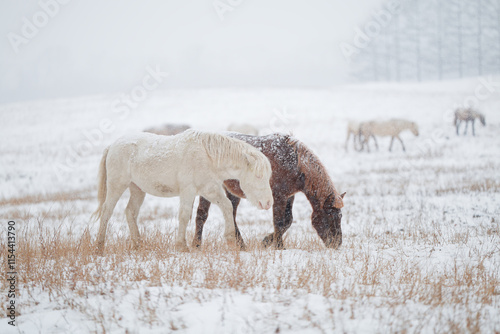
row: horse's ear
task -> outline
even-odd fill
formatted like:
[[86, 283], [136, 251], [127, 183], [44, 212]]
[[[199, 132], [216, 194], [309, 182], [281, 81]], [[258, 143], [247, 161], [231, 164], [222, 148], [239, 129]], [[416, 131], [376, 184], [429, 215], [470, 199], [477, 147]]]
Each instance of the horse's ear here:
[[245, 155], [246, 157], [247, 166], [250, 168], [252, 168], [256, 165], [257, 161], [256, 157], [254, 156], [252, 152], [250, 152]]
[[336, 196], [336, 192], [333, 192], [327, 197], [324, 203], [324, 207], [326, 208], [330, 208], [332, 207], [337, 209], [341, 209], [344, 205], [343, 202], [343, 198], [345, 194], [344, 192], [342, 195]]
[[334, 206], [335, 200], [335, 193], [330, 193], [325, 200], [323, 205], [325, 208], [329, 208]]
[[264, 175], [263, 174], [260, 170], [257, 170], [258, 160], [258, 158], [254, 153], [250, 152], [246, 154], [246, 156], [247, 168], [253, 172], [257, 172], [258, 173], [257, 177], [260, 178]]

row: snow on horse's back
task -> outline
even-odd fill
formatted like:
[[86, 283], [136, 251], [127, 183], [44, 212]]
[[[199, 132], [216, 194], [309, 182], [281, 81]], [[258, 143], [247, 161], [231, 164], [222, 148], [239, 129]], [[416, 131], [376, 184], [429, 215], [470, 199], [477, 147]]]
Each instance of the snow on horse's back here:
[[99, 253], [103, 250], [108, 221], [118, 200], [126, 189], [130, 189], [130, 199], [126, 209], [126, 215], [135, 247], [139, 247], [140, 239], [137, 224], [137, 217], [146, 193], [163, 197], [180, 196], [179, 228], [176, 244], [180, 250], [187, 250], [185, 235], [186, 228], [191, 216], [192, 208], [195, 197], [199, 195], [210, 198], [221, 207], [225, 220], [225, 237], [230, 243], [235, 237], [234, 221], [232, 217], [232, 205], [225, 195], [223, 184], [224, 180], [231, 179], [239, 180], [242, 188], [250, 202], [261, 209], [268, 209], [274, 204], [269, 183], [272, 171], [269, 160], [258, 150], [242, 141], [219, 134], [188, 130], [180, 134], [168, 137], [145, 133], [141, 133], [125, 136], [121, 138], [104, 150], [99, 169], [98, 182], [98, 196], [99, 206], [94, 215], [101, 220], [97, 244]]

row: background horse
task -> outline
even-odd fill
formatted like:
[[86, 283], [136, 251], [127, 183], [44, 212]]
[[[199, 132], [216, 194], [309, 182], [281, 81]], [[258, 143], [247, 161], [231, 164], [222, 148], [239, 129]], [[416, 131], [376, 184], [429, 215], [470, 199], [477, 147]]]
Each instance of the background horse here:
[[244, 123], [233, 123], [228, 126], [227, 131], [240, 133], [243, 134], [257, 136], [259, 132], [259, 131], [256, 127], [250, 124]]
[[179, 225], [176, 246], [180, 251], [187, 251], [187, 246], [185, 236], [187, 225], [191, 217], [194, 199], [198, 194], [217, 204], [222, 211], [225, 221], [225, 237], [228, 242], [233, 241], [236, 235], [231, 202], [226, 197], [222, 182], [227, 179], [237, 179], [251, 203], [262, 209], [268, 209], [274, 204], [270, 187], [271, 167], [269, 160], [258, 150], [242, 141], [221, 135], [189, 130], [176, 136], [161, 136], [145, 133], [121, 138], [104, 150], [100, 165], [98, 179], [98, 196], [99, 206], [94, 215], [100, 222], [97, 244], [99, 254], [103, 250], [107, 225], [117, 202], [128, 186], [130, 190], [130, 199], [125, 211], [134, 247], [139, 247], [140, 239], [137, 223], [137, 217], [146, 193], [163, 197], [180, 196]]
[[157, 127], [153, 127], [145, 129], [144, 132], [153, 133], [153, 134], [170, 136], [178, 134], [190, 129], [190, 126], [186, 124], [164, 124], [164, 125]]
[[484, 115], [470, 108], [466, 108], [462, 109], [457, 109], [455, 112], [454, 124], [456, 128], [456, 134], [459, 135], [459, 127], [463, 120], [466, 122], [465, 126], [464, 135], [466, 135], [469, 122], [473, 123], [472, 124], [472, 132], [475, 137], [475, 118], [479, 118], [482, 125], [485, 126], [486, 124]]
[[[271, 186], [274, 199], [273, 211], [274, 233], [270, 234], [264, 238], [263, 243], [266, 247], [273, 244], [279, 249], [283, 248], [283, 235], [292, 224], [292, 211], [294, 196], [297, 192], [304, 192], [313, 209], [312, 218], [312, 224], [325, 245], [330, 248], [339, 248], [342, 242], [341, 220], [344, 194], [339, 195], [325, 168], [318, 158], [301, 142], [288, 136], [277, 134], [258, 137], [235, 134], [230, 134], [230, 136], [240, 139], [254, 146], [263, 152], [269, 159], [272, 169]], [[192, 246], [201, 245], [204, 224], [207, 219], [211, 200], [201, 196], [196, 219], [196, 231]], [[246, 194], [240, 182], [233, 180], [224, 181], [227, 195], [233, 206], [233, 214], [235, 218], [240, 198], [245, 198]], [[237, 226], [235, 226], [236, 232], [240, 241], [240, 246], [245, 247]]]
[[407, 129], [411, 131], [415, 136], [419, 135], [417, 123], [406, 120], [400, 119], [392, 119], [387, 121], [374, 121], [364, 122], [360, 124], [360, 137], [363, 137], [361, 150], [363, 150], [366, 144], [368, 152], [370, 151], [368, 143], [371, 136], [375, 142], [376, 147], [378, 151], [378, 144], [375, 136], [391, 136], [391, 142], [389, 147], [389, 151], [392, 151], [392, 147], [395, 137], [400, 141], [404, 152], [405, 151], [405, 147], [403, 142], [399, 135], [403, 131]]

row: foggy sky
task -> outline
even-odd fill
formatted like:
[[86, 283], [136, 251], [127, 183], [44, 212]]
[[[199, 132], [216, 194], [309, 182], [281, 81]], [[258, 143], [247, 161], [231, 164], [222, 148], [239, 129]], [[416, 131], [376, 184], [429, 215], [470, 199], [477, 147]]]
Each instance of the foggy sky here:
[[[321, 87], [334, 85], [346, 81], [348, 64], [339, 50], [339, 43], [352, 41], [355, 27], [361, 26], [374, 10], [381, 7], [381, 0], [358, 0], [349, 2], [326, 0], [226, 0], [128, 1], [64, 0], [18, 1], [0, 0], [0, 103], [37, 99], [66, 97], [126, 91], [144, 77], [147, 66], [156, 67], [169, 74], [161, 88], [246, 87]], [[25, 39], [26, 20], [32, 23], [36, 18], [44, 25], [43, 4], [49, 9], [48, 21], [35, 35]], [[16, 38], [17, 54], [12, 46], [13, 35], [23, 37], [21, 45]], [[55, 1], [68, 2], [54, 7]], [[222, 4], [218, 12], [213, 3]]]

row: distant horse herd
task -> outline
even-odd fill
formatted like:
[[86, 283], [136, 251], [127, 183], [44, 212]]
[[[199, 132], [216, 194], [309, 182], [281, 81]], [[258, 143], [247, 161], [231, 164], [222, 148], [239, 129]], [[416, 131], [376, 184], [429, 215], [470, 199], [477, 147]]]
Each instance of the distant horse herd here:
[[[370, 152], [369, 142], [372, 138], [378, 151], [376, 136], [382, 137], [391, 136], [389, 151], [392, 151], [394, 139], [397, 139], [401, 144], [403, 152], [407, 150], [400, 136], [401, 132], [408, 130], [412, 132], [415, 136], [419, 135], [418, 125], [414, 122], [402, 119], [392, 119], [388, 120], [374, 120], [363, 122], [349, 121], [347, 125], [347, 136], [344, 147], [347, 152], [348, 146], [351, 137], [352, 139], [354, 150], [362, 151], [365, 149]], [[465, 122], [465, 129], [463, 134], [466, 135], [469, 122], [471, 123], [473, 136], [475, 136], [475, 120], [478, 119], [484, 127], [486, 124], [484, 115], [471, 108], [460, 108], [455, 111], [453, 124], [456, 128], [456, 134], [459, 135], [459, 129], [462, 122]]]
[[[248, 124], [233, 124], [227, 129], [232, 132], [224, 134], [196, 131], [184, 124], [168, 124], [159, 127], [149, 128], [142, 133], [122, 137], [104, 150], [98, 171], [98, 207], [92, 217], [101, 220], [97, 238], [97, 253], [103, 253], [108, 222], [119, 199], [128, 187], [131, 197], [125, 210], [134, 249], [142, 246], [137, 221], [139, 210], [147, 193], [161, 197], [180, 197], [179, 224], [175, 245], [179, 251], [189, 251], [186, 240], [186, 229], [191, 218], [195, 196], [200, 197], [196, 218], [196, 231], [191, 247], [201, 247], [203, 230], [211, 204], [216, 204], [221, 209], [225, 223], [224, 236], [227, 242], [244, 250], [246, 245], [236, 223], [237, 208], [243, 197], [259, 209], [267, 210], [272, 207], [274, 231], [263, 239], [263, 245], [284, 249], [283, 236], [293, 222], [292, 210], [295, 196], [298, 192], [303, 192], [313, 208], [311, 219], [312, 225], [326, 247], [337, 249], [342, 243], [341, 220], [344, 194], [339, 194], [321, 161], [306, 145], [289, 135], [277, 134], [258, 136], [258, 129]], [[391, 152], [395, 138], [401, 143], [402, 149], [406, 150], [400, 134], [407, 129], [418, 137], [419, 131], [416, 122], [400, 119], [391, 119], [386, 121], [348, 122], [345, 150], [351, 137], [356, 150], [370, 150], [369, 143], [372, 139], [378, 149], [377, 137], [391, 136], [389, 150]], [[485, 116], [470, 108], [456, 109], [454, 123], [458, 136], [461, 123], [465, 122], [464, 136], [470, 121], [475, 136], [474, 122], [477, 118], [485, 126]]]

